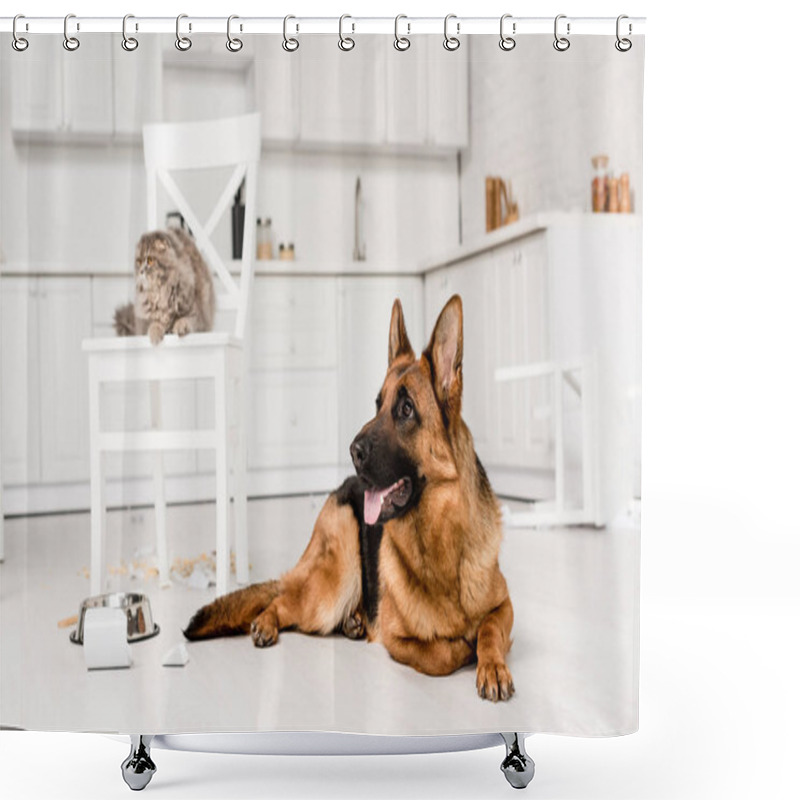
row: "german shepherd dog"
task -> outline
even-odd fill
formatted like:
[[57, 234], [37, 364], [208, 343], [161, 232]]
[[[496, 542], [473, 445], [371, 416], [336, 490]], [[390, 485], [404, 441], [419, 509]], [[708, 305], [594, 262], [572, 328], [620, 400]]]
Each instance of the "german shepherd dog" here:
[[390, 325], [387, 372], [376, 402], [376, 415], [362, 428], [349, 449], [357, 473], [328, 497], [316, 521], [309, 544], [295, 567], [278, 579], [253, 585], [221, 597], [197, 611], [183, 633], [190, 640], [249, 633], [257, 647], [277, 644], [280, 630], [294, 629], [311, 634], [341, 633], [382, 643], [394, 659], [428, 675], [446, 675], [477, 660], [477, 688], [479, 696], [494, 701], [510, 699], [515, 689], [505, 659], [510, 647], [513, 611], [505, 580], [497, 563], [503, 529], [498, 504], [461, 414], [462, 386], [463, 318], [461, 298], [455, 294], [441, 311], [428, 347], [417, 360], [406, 332], [401, 303], [395, 299]]

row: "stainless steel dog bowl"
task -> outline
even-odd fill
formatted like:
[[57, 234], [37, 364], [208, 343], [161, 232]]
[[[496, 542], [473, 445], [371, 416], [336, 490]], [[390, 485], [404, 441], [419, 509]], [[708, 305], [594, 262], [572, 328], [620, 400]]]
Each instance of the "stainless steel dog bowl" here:
[[145, 595], [136, 593], [111, 593], [87, 598], [81, 604], [77, 626], [76, 630], [70, 634], [70, 640], [74, 643], [83, 645], [84, 622], [87, 609], [94, 608], [120, 608], [126, 613], [127, 621], [127, 641], [131, 643], [150, 638], [158, 634], [160, 630], [159, 626], [153, 621], [149, 600]]

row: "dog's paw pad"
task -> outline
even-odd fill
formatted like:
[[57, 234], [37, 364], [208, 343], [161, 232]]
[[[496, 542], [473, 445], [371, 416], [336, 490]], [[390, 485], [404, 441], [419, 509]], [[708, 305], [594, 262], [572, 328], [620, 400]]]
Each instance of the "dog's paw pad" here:
[[361, 639], [366, 633], [366, 626], [363, 617], [359, 611], [354, 611], [344, 622], [342, 628], [344, 635], [351, 639]]
[[512, 678], [507, 666], [502, 663], [496, 663], [478, 664], [476, 683], [478, 693], [481, 698], [495, 702], [508, 700], [513, 695], [515, 690]]
[[278, 639], [278, 631], [276, 627], [269, 628], [265, 628], [260, 625], [255, 620], [251, 625], [251, 637], [256, 647], [268, 647], [274, 645]]

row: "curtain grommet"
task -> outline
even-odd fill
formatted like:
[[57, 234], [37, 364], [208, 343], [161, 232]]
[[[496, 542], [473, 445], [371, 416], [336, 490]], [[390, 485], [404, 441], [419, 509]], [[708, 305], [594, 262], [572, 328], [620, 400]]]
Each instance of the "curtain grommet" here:
[[[347, 14], [343, 14], [339, 20], [339, 35], [338, 48], [344, 52], [349, 52], [353, 50], [355, 46], [355, 42], [352, 36], [344, 36], [343, 27], [344, 21], [347, 19], [352, 19], [351, 15]], [[355, 27], [354, 23], [351, 23], [353, 32], [355, 31]]]
[[20, 36], [17, 31], [17, 24], [19, 19], [25, 19], [24, 15], [19, 14], [14, 16], [12, 26], [12, 47], [17, 52], [23, 52], [29, 47], [29, 41], [25, 38]]
[[[187, 36], [183, 36], [180, 31], [180, 23], [182, 19], [188, 18], [188, 14], [179, 14], [176, 19], [176, 35], [175, 46], [179, 51], [184, 52], [188, 51], [192, 45], [192, 40]], [[191, 32], [191, 23], [188, 28]]]
[[[70, 52], [73, 52], [79, 48], [80, 42], [77, 37], [69, 35], [68, 28], [69, 20], [76, 18], [75, 14], [70, 13], [65, 16], [64, 21], [64, 38], [63, 45], [64, 49]], [[79, 30], [79, 24], [76, 23], [76, 30]]]
[[[516, 41], [513, 37], [513, 35], [506, 35], [504, 28], [506, 19], [512, 19], [512, 14], [503, 14], [500, 20], [500, 35], [499, 46], [501, 50], [508, 52], [514, 49], [516, 45]], [[512, 34], [516, 34], [516, 25], [512, 20]]]
[[460, 30], [460, 23], [456, 22], [456, 36], [450, 36], [448, 31], [449, 21], [452, 19], [457, 19], [456, 14], [447, 14], [444, 20], [444, 34], [443, 47], [450, 52], [454, 52], [459, 48], [461, 43], [458, 37]]
[[[411, 47], [411, 42], [409, 36], [400, 36], [399, 31], [399, 23], [401, 19], [407, 19], [407, 15], [401, 14], [395, 18], [394, 35], [395, 36], [393, 45], [395, 49], [401, 52], [407, 51]], [[407, 25], [408, 32], [410, 35], [410, 25], [408, 22]]]
[[291, 14], [284, 17], [283, 26], [283, 38], [282, 47], [287, 52], [295, 52], [299, 47], [299, 42], [297, 38], [291, 37], [288, 36], [288, 26], [289, 20], [294, 20], [297, 18]]
[[[620, 36], [620, 24], [623, 19], [629, 19], [628, 15], [621, 15], [617, 17], [616, 24], [616, 37], [615, 48], [620, 52], [628, 52], [632, 47], [632, 42], [630, 38]], [[632, 35], [632, 26], [630, 22], [628, 24], [628, 36]]]
[[553, 48], [560, 52], [564, 52], [569, 49], [571, 42], [567, 37], [570, 33], [570, 23], [567, 21], [566, 28], [566, 36], [560, 36], [558, 29], [559, 20], [568, 18], [565, 14], [560, 14], [555, 17], [554, 24], [554, 37]]
[[241, 39], [232, 36], [231, 31], [231, 24], [234, 19], [239, 19], [238, 15], [229, 15], [227, 22], [227, 36], [226, 47], [230, 53], [236, 53], [243, 49], [243, 43]]
[[122, 36], [121, 47], [127, 52], [133, 52], [138, 48], [139, 44], [138, 39], [127, 34], [127, 23], [129, 19], [133, 19], [135, 15], [127, 14], [123, 17], [122, 28]]

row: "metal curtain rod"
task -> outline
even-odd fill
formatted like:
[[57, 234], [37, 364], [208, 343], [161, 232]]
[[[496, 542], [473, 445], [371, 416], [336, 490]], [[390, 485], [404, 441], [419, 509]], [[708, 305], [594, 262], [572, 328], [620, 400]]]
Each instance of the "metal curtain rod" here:
[[[615, 35], [617, 18], [560, 16], [564, 27], [568, 24], [570, 35]], [[74, 33], [122, 33], [123, 17], [82, 17], [70, 16], [70, 31]], [[236, 34], [284, 34], [284, 17], [238, 17], [232, 27]], [[396, 20], [392, 17], [347, 17], [346, 33], [395, 35]], [[336, 34], [340, 32], [340, 21], [338, 17], [291, 17], [290, 31], [295, 34]], [[529, 34], [554, 34], [554, 17], [511, 17], [505, 19], [507, 32], [515, 36]], [[456, 35], [498, 34], [499, 17], [455, 17], [450, 20], [451, 28]], [[16, 31], [20, 34], [45, 34], [64, 33], [65, 17], [47, 17], [25, 16], [18, 19]], [[182, 18], [181, 29], [189, 34], [216, 34], [225, 35], [228, 31], [228, 17], [199, 17], [186, 15]], [[176, 17], [132, 17], [127, 20], [127, 33], [176, 33]], [[402, 34], [442, 34], [444, 18], [440, 17], [402, 17], [401, 29]], [[625, 18], [626, 35], [640, 35], [644, 33], [646, 19], [642, 17]], [[13, 32], [13, 17], [0, 17], [0, 32]]]

